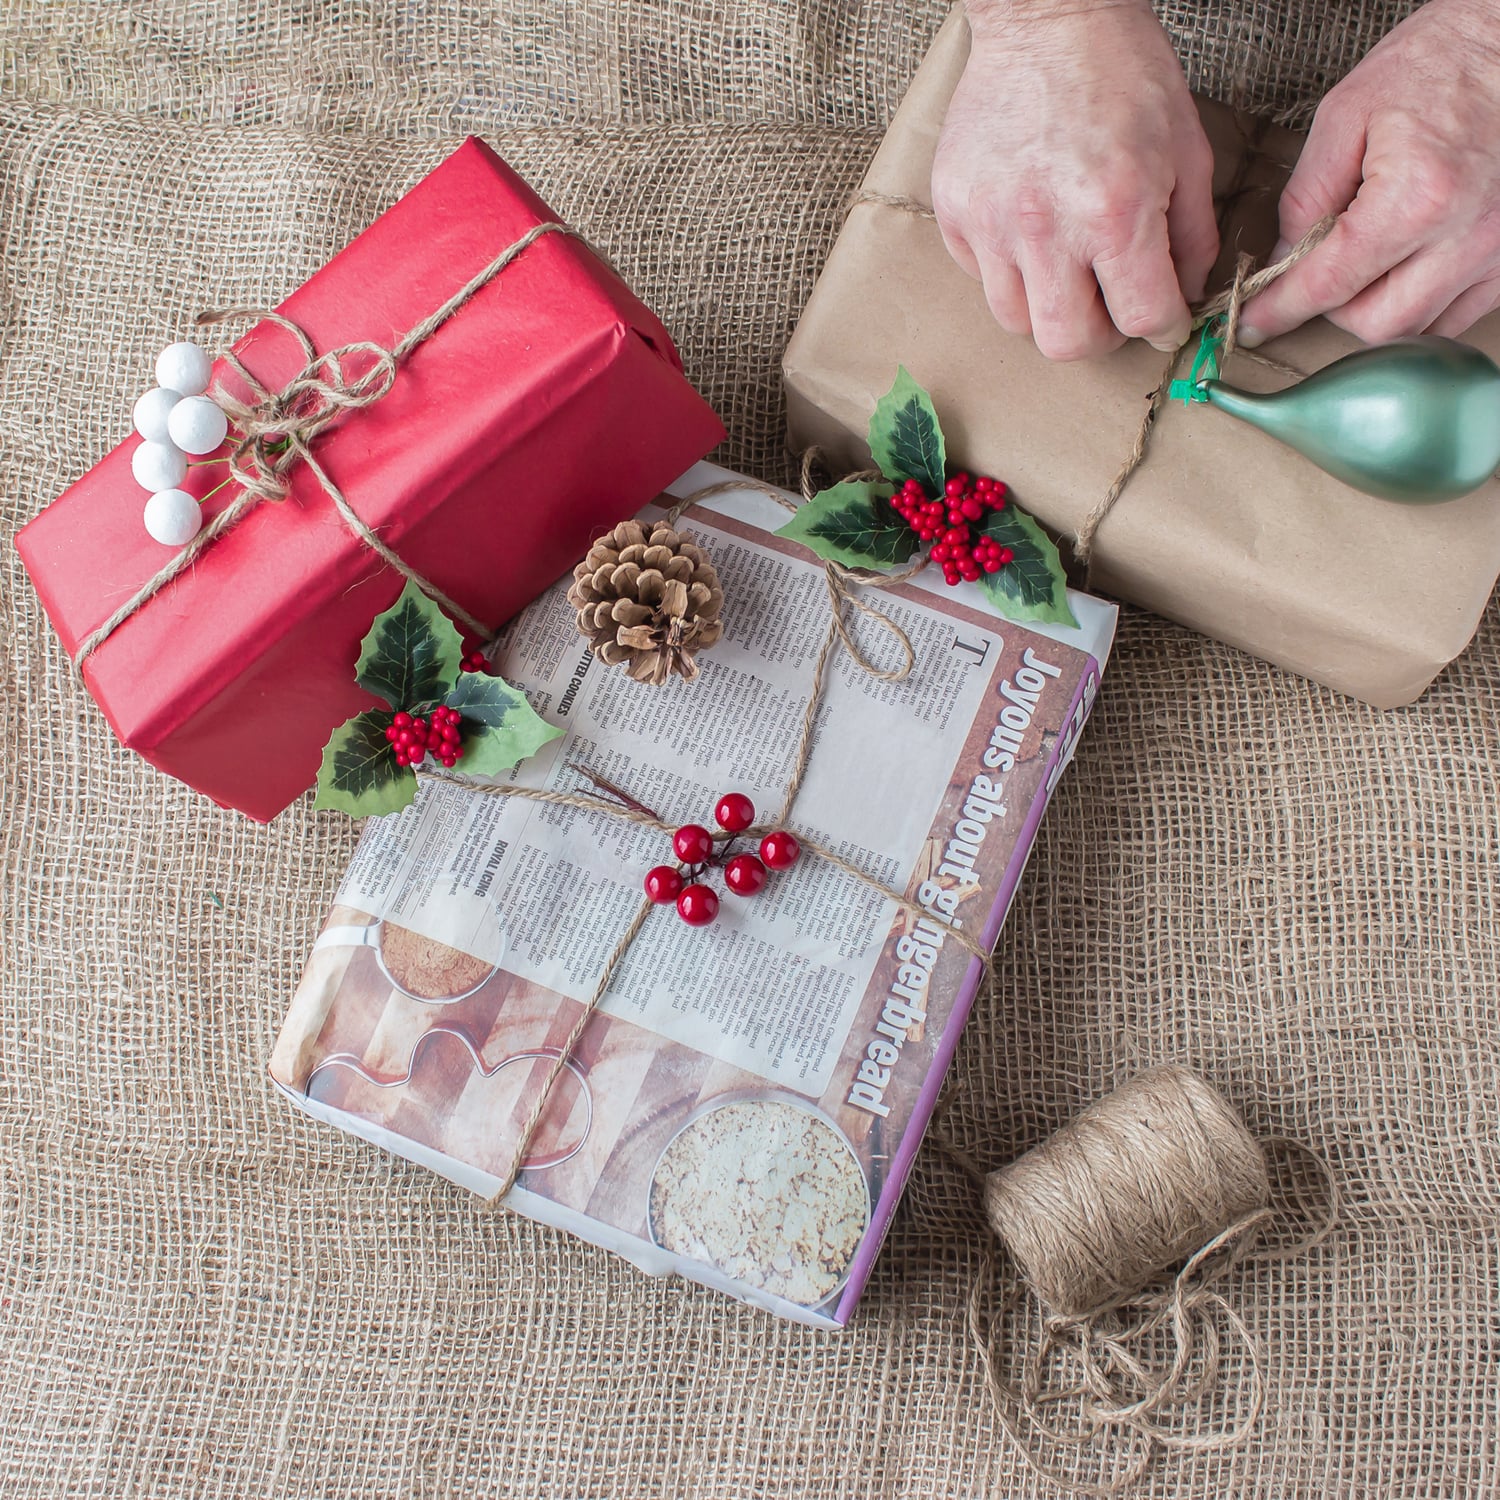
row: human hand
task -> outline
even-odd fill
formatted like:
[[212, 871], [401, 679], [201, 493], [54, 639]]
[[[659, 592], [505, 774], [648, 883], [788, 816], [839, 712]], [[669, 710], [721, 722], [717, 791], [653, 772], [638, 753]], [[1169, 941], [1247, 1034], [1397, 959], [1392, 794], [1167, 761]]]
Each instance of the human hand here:
[[1253, 346], [1321, 314], [1368, 343], [1426, 331], [1455, 337], [1500, 303], [1500, 6], [1493, 0], [1431, 0], [1388, 34], [1323, 100], [1281, 202], [1279, 258], [1324, 216], [1338, 216], [1326, 239], [1243, 309], [1238, 341]]
[[1173, 350], [1190, 334], [1189, 300], [1200, 296], [1219, 247], [1212, 201], [1212, 155], [1175, 54], [1146, 0], [968, 0], [972, 53], [948, 111], [931, 181], [935, 213], [950, 252], [961, 267], [982, 282], [994, 317], [1011, 333], [1032, 335], [1043, 355], [1068, 361], [1108, 352], [1130, 335]]

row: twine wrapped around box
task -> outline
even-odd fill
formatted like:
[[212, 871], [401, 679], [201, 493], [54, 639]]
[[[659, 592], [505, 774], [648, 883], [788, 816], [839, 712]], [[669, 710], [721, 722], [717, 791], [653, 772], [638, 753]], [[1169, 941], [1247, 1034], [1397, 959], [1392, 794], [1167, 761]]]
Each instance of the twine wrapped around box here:
[[[824, 562], [824, 575], [830, 621], [813, 668], [812, 686], [780, 809], [774, 819], [738, 832], [753, 838], [786, 825], [810, 760], [828, 663], [835, 647], [841, 644], [859, 670], [879, 681], [903, 681], [915, 665], [915, 651], [905, 631], [877, 606], [857, 597], [859, 588], [890, 588], [906, 582], [926, 565], [925, 556], [910, 566], [890, 573], [848, 567], [837, 562]], [[501, 1204], [519, 1178], [555, 1086], [569, 1065], [617, 970], [654, 908], [650, 899], [644, 899], [605, 962], [591, 994], [548, 1069], [517, 1138], [506, 1173], [488, 1202]], [[527, 799], [599, 814], [671, 834], [675, 827], [638, 806], [581, 793], [520, 786], [496, 786], [462, 781], [464, 788], [476, 794]], [[806, 832], [796, 834], [801, 849], [841, 870], [916, 918], [934, 919], [934, 914]], [[886, 669], [873, 662], [855, 639], [844, 617], [846, 605], [857, 610], [890, 633], [902, 655], [901, 666]], [[670, 526], [691, 506], [717, 494], [752, 489], [790, 510], [797, 508], [780, 490], [736, 479], [708, 485], [677, 501], [666, 515]], [[991, 974], [991, 955], [957, 926], [948, 928], [955, 943]], [[801, 484], [804, 501], [817, 490], [813, 476], [821, 455], [810, 449], [801, 460]], [[439, 773], [422, 771], [418, 779], [458, 780]], [[871, 470], [850, 478], [873, 477]]]
[[[1168, 356], [1158, 384], [1152, 392], [1128, 454], [1106, 492], [1077, 524], [1071, 537], [1072, 549], [1087, 582], [1096, 534], [1145, 459], [1153, 428], [1173, 389], [1182, 356], [1204, 329], [1222, 319], [1223, 328], [1218, 357], [1222, 361], [1237, 353], [1269, 369], [1296, 379], [1306, 373], [1261, 352], [1241, 348], [1236, 340], [1242, 305], [1281, 277], [1321, 243], [1331, 231], [1336, 220], [1331, 216], [1321, 219], [1279, 260], [1256, 271], [1253, 257], [1241, 253], [1230, 286], [1197, 304], [1188, 336]], [[932, 208], [914, 198], [862, 189], [852, 199], [850, 204], [873, 203], [935, 222], [937, 216]]]
[[[346, 413], [372, 406], [392, 390], [401, 362], [543, 237], [558, 233], [580, 241], [606, 264], [607, 260], [581, 233], [564, 222], [541, 221], [509, 245], [390, 348], [362, 339], [318, 355], [308, 335], [292, 320], [268, 308], [238, 307], [201, 313], [196, 320], [199, 327], [247, 317], [274, 323], [291, 334], [303, 352], [305, 363], [280, 390], [271, 391], [250, 372], [231, 349], [224, 357], [256, 398], [246, 403], [216, 387], [215, 398], [238, 429], [238, 437], [227, 460], [230, 476], [241, 491], [166, 564], [80, 642], [72, 660], [77, 668], [122, 625], [263, 501], [280, 502], [288, 492], [288, 473], [300, 463], [308, 467], [353, 535], [382, 560], [487, 643], [494, 632], [405, 562], [362, 520], [314, 454], [315, 438]], [[373, 361], [352, 377], [345, 371], [344, 361], [362, 355]]]

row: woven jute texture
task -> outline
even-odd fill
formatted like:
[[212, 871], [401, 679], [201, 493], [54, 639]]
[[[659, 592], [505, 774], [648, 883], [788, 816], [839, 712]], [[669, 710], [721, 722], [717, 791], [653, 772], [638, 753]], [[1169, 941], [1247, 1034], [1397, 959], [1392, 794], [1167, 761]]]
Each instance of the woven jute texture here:
[[[220, 811], [123, 753], [75, 679], [8, 544], [16, 528], [122, 434], [155, 352], [204, 307], [274, 300], [296, 285], [470, 129], [481, 131], [619, 263], [679, 336], [688, 368], [731, 427], [726, 463], [785, 479], [776, 362], [853, 187], [944, 8], [935, 0], [595, 0], [376, 4], [376, 0], [9, 0], [0, 10], [0, 493], [5, 699], [0, 734], [0, 1493], [9, 1496], [929, 1497], [1052, 1494], [1002, 1444], [964, 1328], [963, 1301], [987, 1239], [970, 1184], [941, 1151], [926, 1147], [855, 1327], [837, 1336], [785, 1325], [694, 1287], [652, 1281], [603, 1253], [480, 1204], [429, 1174], [306, 1122], [269, 1089], [262, 1068], [299, 967], [356, 837], [346, 820], [296, 807], [267, 830]], [[1169, 1058], [1194, 1064], [1231, 1098], [1256, 1132], [1296, 1134], [1326, 1153], [1347, 1191], [1343, 1227], [1310, 1258], [1238, 1273], [1227, 1286], [1265, 1350], [1272, 1394], [1256, 1443], [1236, 1454], [1163, 1460], [1144, 1489], [1154, 1497], [1495, 1494], [1500, 1187], [1496, 785], [1500, 785], [1500, 616], [1417, 708], [1383, 716], [1130, 610], [1098, 711], [1055, 802], [953, 1073], [948, 1134], [986, 1168], [1001, 1165], [1132, 1071]], [[1173, 21], [1197, 79], [1224, 95], [1296, 114], [1398, 13], [1396, 5], [1179, 3]]]

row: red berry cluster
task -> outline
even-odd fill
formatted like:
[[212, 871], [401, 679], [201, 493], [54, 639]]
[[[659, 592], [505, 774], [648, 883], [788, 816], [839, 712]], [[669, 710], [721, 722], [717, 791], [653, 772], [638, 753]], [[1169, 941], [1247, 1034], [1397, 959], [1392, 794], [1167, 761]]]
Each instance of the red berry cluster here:
[[978, 580], [982, 573], [992, 573], [1013, 560], [1014, 552], [986, 534], [974, 535], [973, 528], [987, 513], [1005, 508], [1007, 488], [1002, 481], [960, 473], [947, 481], [944, 496], [932, 500], [918, 481], [909, 478], [891, 500], [892, 506], [922, 540], [932, 542], [931, 559], [941, 566], [946, 584]]
[[487, 670], [488, 663], [483, 651], [477, 648], [464, 654], [461, 660], [461, 670], [467, 672], [477, 672]]
[[415, 766], [422, 762], [429, 751], [444, 767], [452, 768], [462, 756], [461, 733], [461, 716], [456, 709], [440, 706], [433, 709], [429, 719], [399, 711], [385, 733], [387, 740], [392, 744], [398, 766]]
[[[649, 871], [643, 884], [647, 897], [656, 904], [675, 904], [681, 918], [691, 926], [704, 926], [715, 920], [720, 906], [718, 894], [701, 880], [709, 864], [715, 862], [715, 836], [701, 825], [688, 824], [674, 831], [673, 848], [681, 866], [659, 865]], [[723, 862], [725, 884], [732, 893], [742, 896], [755, 895], [766, 884], [768, 869], [788, 869], [800, 855], [800, 845], [792, 833], [776, 829], [762, 837], [758, 856], [747, 852], [734, 855]], [[715, 820], [730, 837], [725, 845], [725, 853], [735, 836], [751, 827], [756, 814], [751, 800], [742, 793], [728, 793], [720, 799], [715, 810]]]

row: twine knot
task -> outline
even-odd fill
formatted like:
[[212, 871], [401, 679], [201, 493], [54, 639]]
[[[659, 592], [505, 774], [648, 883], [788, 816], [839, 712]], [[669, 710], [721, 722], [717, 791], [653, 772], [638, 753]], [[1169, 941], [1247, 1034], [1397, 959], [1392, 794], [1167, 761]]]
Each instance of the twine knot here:
[[[275, 324], [293, 337], [304, 355], [304, 366], [279, 390], [271, 390], [230, 350], [223, 357], [252, 394], [253, 401], [245, 401], [218, 385], [214, 396], [239, 436], [227, 460], [229, 474], [244, 492], [275, 503], [285, 499], [290, 487], [290, 471], [305, 458], [312, 442], [345, 412], [370, 407], [390, 392], [397, 378], [398, 354], [372, 341], [359, 341], [319, 354], [307, 334], [295, 322], [271, 309], [243, 306], [202, 313], [196, 319], [197, 326], [211, 326], [235, 319], [250, 318]], [[350, 376], [344, 366], [364, 355], [359, 372]]]

